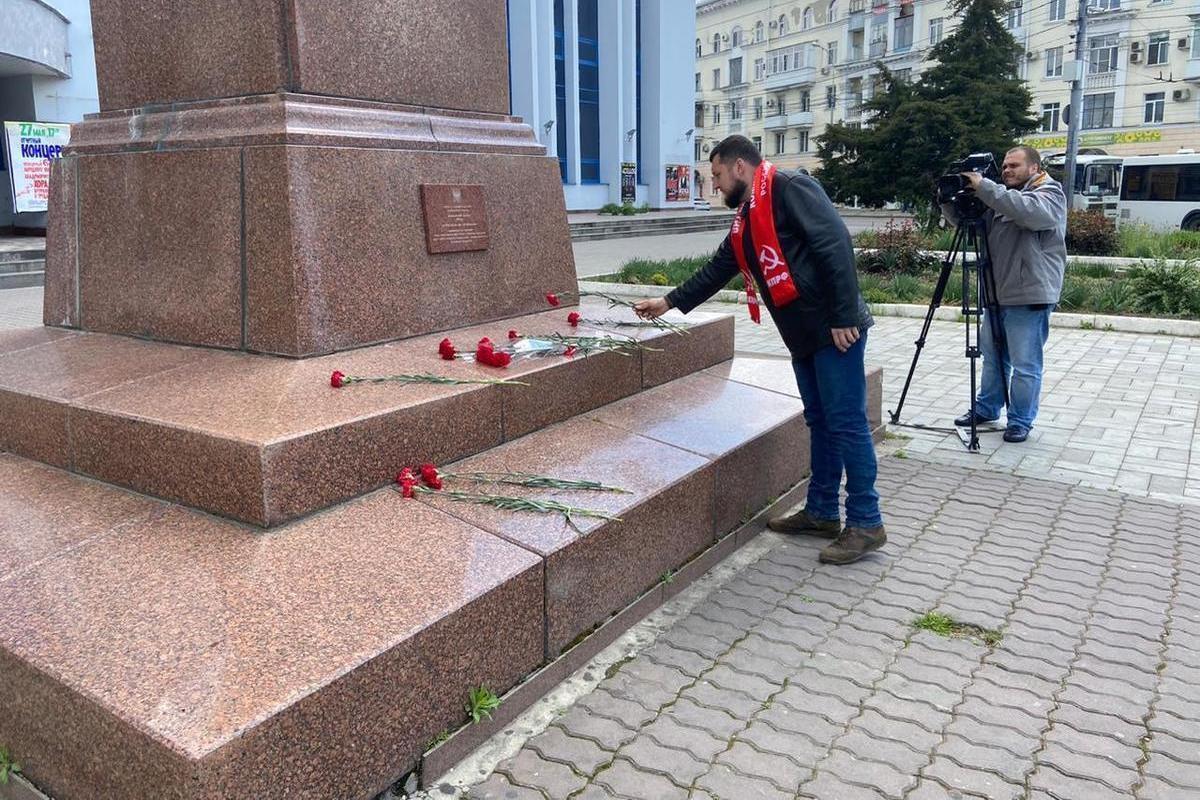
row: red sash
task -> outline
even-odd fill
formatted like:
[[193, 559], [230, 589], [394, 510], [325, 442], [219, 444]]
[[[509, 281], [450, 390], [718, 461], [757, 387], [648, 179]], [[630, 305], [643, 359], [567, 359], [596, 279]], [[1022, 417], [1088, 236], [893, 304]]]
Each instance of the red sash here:
[[[755, 171], [754, 183], [749, 201], [749, 224], [752, 238], [757, 247], [757, 259], [774, 306], [782, 307], [797, 299], [799, 295], [782, 252], [775, 224], [773, 210], [773, 179], [777, 170], [774, 165], [764, 159]], [[743, 215], [744, 203], [737, 211], [731, 230], [731, 245], [745, 284], [750, 315], [754, 323], [762, 323], [755, 281], [751, 273], [744, 253], [743, 240], [745, 229]]]

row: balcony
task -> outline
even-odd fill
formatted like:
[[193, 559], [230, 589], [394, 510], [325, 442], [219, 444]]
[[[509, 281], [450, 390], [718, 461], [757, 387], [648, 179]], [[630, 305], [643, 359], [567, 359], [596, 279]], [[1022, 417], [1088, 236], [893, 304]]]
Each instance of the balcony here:
[[813, 111], [803, 111], [801, 112], [795, 112], [787, 115], [787, 127], [812, 127], [813, 123]]
[[745, 129], [743, 120], [735, 120], [729, 122], [727, 125], [727, 135], [743, 134]]
[[49, 6], [37, 0], [0, 0], [0, 20], [5, 21], [0, 27], [0, 75], [42, 75], [64, 77], [70, 77], [70, 65], [67, 57], [68, 47], [68, 20]]
[[768, 130], [773, 130], [786, 129], [788, 126], [788, 115], [784, 114], [778, 114], [766, 117], [764, 121], [764, 128]]
[[865, 30], [865, 15], [861, 9], [856, 11], [852, 9], [848, 17], [848, 29], [852, 32]]
[[1183, 78], [1186, 81], [1200, 81], [1200, 58], [1191, 58], [1186, 63]]
[[751, 84], [745, 80], [741, 80], [736, 83], [731, 82], [721, 87], [722, 91], [726, 94], [735, 94], [746, 91]]
[[1105, 73], [1088, 74], [1085, 79], [1085, 90], [1115, 88], [1117, 72], [1103, 72]]
[[884, 57], [887, 53], [887, 41], [885, 37], [871, 42], [869, 49], [869, 57], [872, 59], [876, 59]]
[[816, 67], [807, 66], [767, 76], [765, 87], [765, 91], [774, 91], [797, 87], [810, 86], [816, 81]]

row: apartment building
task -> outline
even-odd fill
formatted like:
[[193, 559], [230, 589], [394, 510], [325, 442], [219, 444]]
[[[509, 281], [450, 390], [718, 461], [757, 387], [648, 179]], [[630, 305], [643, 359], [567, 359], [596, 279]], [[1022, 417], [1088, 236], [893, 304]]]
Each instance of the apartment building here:
[[[816, 139], [830, 123], [865, 124], [862, 103], [881, 88], [878, 62], [903, 78], [916, 79], [926, 67], [929, 49], [958, 26], [945, 0], [705, 0], [696, 7], [694, 155], [702, 181], [709, 183], [707, 155], [714, 143], [737, 132], [757, 142], [765, 155], [784, 168], [816, 168]], [[1168, 152], [1200, 143], [1200, 0], [1092, 0], [1086, 49], [1077, 56], [1085, 76], [1081, 142], [1117, 154]], [[1064, 150], [1072, 65], [1076, 58], [1073, 45], [1077, 4], [1070, 0], [1028, 0], [1009, 11], [1004, 22], [1026, 51], [1019, 68], [1033, 95], [1033, 110], [1043, 129], [1025, 140], [1047, 154]]]

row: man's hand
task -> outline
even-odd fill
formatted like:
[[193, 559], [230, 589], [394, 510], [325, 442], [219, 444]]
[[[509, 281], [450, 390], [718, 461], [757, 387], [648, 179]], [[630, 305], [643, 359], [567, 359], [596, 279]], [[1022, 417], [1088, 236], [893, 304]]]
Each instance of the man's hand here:
[[844, 353], [854, 344], [860, 339], [860, 333], [858, 327], [850, 327], [848, 328], [835, 328], [831, 329], [832, 336], [834, 344], [840, 352]]
[[650, 320], [659, 317], [666, 313], [671, 307], [665, 297], [642, 300], [634, 304], [633, 308], [639, 318]]
[[967, 179], [971, 190], [978, 190], [983, 178], [982, 174], [977, 172], [963, 172], [959, 174]]

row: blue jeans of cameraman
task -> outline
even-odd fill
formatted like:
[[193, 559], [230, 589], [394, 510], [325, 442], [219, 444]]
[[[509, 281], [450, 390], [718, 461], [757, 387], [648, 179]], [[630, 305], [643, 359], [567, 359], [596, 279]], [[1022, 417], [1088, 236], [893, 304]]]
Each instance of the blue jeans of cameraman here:
[[981, 325], [980, 348], [983, 357], [982, 378], [976, 401], [976, 412], [983, 419], [998, 419], [1004, 406], [1004, 386], [1008, 386], [1007, 424], [1027, 430], [1032, 429], [1038, 410], [1043, 371], [1043, 348], [1048, 336], [1052, 304], [1000, 306], [998, 315], [1006, 341], [1006, 353], [1001, 353], [992, 335], [991, 324], [986, 311]]
[[804, 416], [810, 430], [811, 450], [811, 476], [805, 509], [815, 518], [826, 520], [840, 519], [839, 497], [843, 472], [846, 477], [846, 526], [871, 529], [883, 525], [876, 488], [877, 462], [868, 419], [864, 362], [867, 332], [863, 330], [858, 341], [844, 353], [831, 344], [804, 358], [793, 358], [793, 365], [799, 390], [804, 403]]

